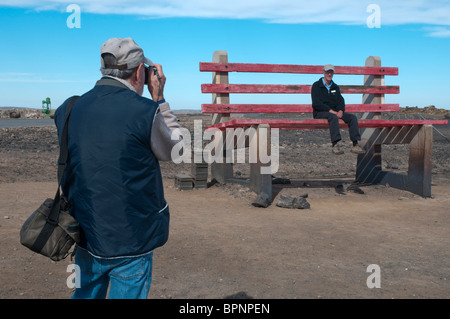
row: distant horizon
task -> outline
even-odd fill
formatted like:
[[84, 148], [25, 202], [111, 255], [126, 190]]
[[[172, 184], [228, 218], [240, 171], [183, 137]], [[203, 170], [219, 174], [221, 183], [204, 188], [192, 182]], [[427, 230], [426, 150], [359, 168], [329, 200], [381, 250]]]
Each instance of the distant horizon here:
[[[13, 106], [0, 106], [0, 110], [1, 110], [21, 109], [38, 110], [42, 110], [42, 107], [31, 107]], [[186, 108], [188, 109], [179, 109], [171, 110], [176, 113], [179, 112], [199, 112], [200, 114], [201, 110], [199, 109], [192, 109]], [[51, 110], [56, 110], [56, 108], [51, 108]]]
[[[42, 110], [42, 107], [32, 107], [12, 106], [0, 106], [0, 110], [6, 110], [18, 108], [19, 109], [21, 109]], [[449, 109], [439, 107], [432, 104], [424, 106], [400, 106], [400, 109], [413, 108], [423, 109], [428, 107], [433, 106], [437, 109], [441, 109], [445, 110], [450, 111]], [[176, 113], [179, 112], [196, 112], [201, 113], [201, 109], [188, 108], [184, 109], [177, 109], [171, 110]], [[51, 108], [52, 110], [56, 110], [56, 108]], [[303, 112], [297, 112], [300, 113], [305, 113]]]

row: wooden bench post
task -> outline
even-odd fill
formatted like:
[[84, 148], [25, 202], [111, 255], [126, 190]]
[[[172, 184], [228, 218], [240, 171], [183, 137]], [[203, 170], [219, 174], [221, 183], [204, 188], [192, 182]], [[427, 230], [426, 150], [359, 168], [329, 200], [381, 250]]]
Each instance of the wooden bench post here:
[[[252, 138], [257, 140], [255, 141], [250, 141], [251, 148], [252, 146], [257, 148], [249, 150], [258, 152], [256, 153], [257, 163], [250, 163], [250, 189], [258, 194], [266, 193], [272, 202], [272, 174], [261, 174], [261, 167], [270, 167], [271, 162], [267, 163], [262, 163], [261, 156], [264, 152], [264, 155], [271, 156], [271, 132], [269, 124], [261, 124], [256, 127], [257, 132]], [[264, 134], [262, 134], [264, 129]]]
[[[366, 154], [358, 155], [357, 161], [356, 180], [360, 182], [371, 183], [375, 183], [378, 176], [382, 169], [381, 146], [381, 143], [368, 143], [373, 135], [378, 133], [382, 129], [374, 128], [361, 129], [361, 146], [366, 149]], [[384, 104], [384, 94], [363, 94], [362, 101], [363, 104]], [[384, 75], [364, 75], [364, 85], [373, 86], [377, 86], [384, 85]], [[381, 67], [381, 59], [376, 56], [369, 56], [365, 62], [365, 66], [374, 66]], [[381, 119], [381, 113], [377, 112], [367, 112], [362, 115], [361, 119]]]
[[433, 131], [432, 125], [423, 125], [418, 132], [410, 144], [410, 148], [408, 172], [408, 183], [407, 189], [416, 194], [426, 197], [431, 197], [432, 153]]
[[[233, 177], [233, 163], [227, 163], [225, 158], [226, 154], [230, 155], [231, 153], [229, 150], [227, 153], [225, 140], [226, 138], [226, 134], [222, 134], [223, 141], [222, 139], [224, 154], [223, 153], [224, 159], [223, 163], [215, 163], [215, 162], [211, 164], [211, 178], [214, 179], [220, 183], [224, 184], [226, 180]], [[228, 72], [212, 72], [212, 84], [229, 84], [228, 76]], [[230, 102], [229, 93], [214, 93], [212, 96], [212, 104], [229, 104]], [[213, 63], [228, 63], [228, 56], [226, 51], [215, 51], [213, 55]], [[230, 118], [230, 114], [213, 113], [212, 116], [211, 124], [214, 125], [221, 122], [227, 122]]]

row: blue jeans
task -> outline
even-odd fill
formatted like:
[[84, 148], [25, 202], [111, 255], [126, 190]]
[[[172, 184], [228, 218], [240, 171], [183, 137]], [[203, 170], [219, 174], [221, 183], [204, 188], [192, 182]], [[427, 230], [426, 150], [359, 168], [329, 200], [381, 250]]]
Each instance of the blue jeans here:
[[72, 299], [106, 299], [109, 284], [109, 299], [146, 299], [150, 289], [152, 269], [152, 262], [153, 252], [137, 257], [111, 259], [99, 258], [94, 257], [85, 249], [77, 247], [75, 257], [75, 264], [80, 268], [79, 288], [75, 289]]

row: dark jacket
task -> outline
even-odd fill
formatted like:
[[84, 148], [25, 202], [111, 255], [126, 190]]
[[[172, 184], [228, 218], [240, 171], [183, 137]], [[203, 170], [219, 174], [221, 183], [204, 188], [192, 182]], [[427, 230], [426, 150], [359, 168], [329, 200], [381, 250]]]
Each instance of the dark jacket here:
[[313, 116], [315, 117], [317, 113], [322, 111], [326, 112], [331, 110], [338, 111], [340, 110], [345, 111], [345, 101], [340, 92], [339, 86], [332, 81], [331, 87], [329, 93], [323, 82], [321, 78], [313, 84], [311, 90], [311, 95], [313, 111]]
[[[169, 223], [169, 209], [164, 197], [162, 179], [159, 164], [151, 150], [150, 142], [153, 121], [158, 105], [154, 101], [140, 96], [116, 80], [108, 80], [116, 85], [105, 85], [102, 78], [92, 90], [79, 97], [72, 110], [69, 120], [68, 138], [69, 160], [62, 188], [70, 203], [70, 211], [80, 224], [82, 231], [82, 241], [79, 245], [98, 257], [132, 257], [148, 253], [165, 243], [168, 239]], [[55, 111], [55, 122], [60, 140], [67, 105], [67, 100]]]

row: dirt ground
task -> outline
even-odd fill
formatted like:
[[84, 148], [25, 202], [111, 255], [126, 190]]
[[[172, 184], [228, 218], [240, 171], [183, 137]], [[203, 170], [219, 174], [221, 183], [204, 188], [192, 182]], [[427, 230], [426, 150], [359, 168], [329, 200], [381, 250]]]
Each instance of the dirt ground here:
[[[174, 187], [174, 174], [190, 172], [190, 164], [161, 163], [166, 196], [171, 212], [170, 238], [167, 244], [155, 251], [152, 285], [149, 298], [156, 299], [185, 298], [260, 298], [289, 299], [322, 298], [337, 299], [360, 298], [365, 299], [450, 298], [450, 153], [449, 142], [439, 134], [434, 133], [432, 198], [425, 198], [387, 186], [373, 185], [360, 186], [364, 194], [352, 192], [337, 193], [334, 186], [341, 182], [351, 183], [356, 165], [356, 156], [348, 152], [341, 156], [331, 155], [328, 132], [324, 130], [282, 131], [280, 135], [280, 170], [275, 176], [291, 179], [291, 184], [275, 186], [275, 200], [269, 208], [258, 208], [251, 205], [256, 195], [244, 186], [233, 184], [213, 185], [208, 188], [181, 191]], [[56, 184], [56, 161], [58, 150], [55, 127], [40, 127], [0, 129], [0, 299], [48, 298], [67, 299], [73, 293], [66, 283], [70, 273], [66, 268], [73, 262], [68, 258], [60, 262], [53, 262], [26, 249], [19, 243], [19, 230], [24, 221], [45, 198], [54, 196]], [[383, 168], [401, 172], [407, 169], [408, 146], [397, 145], [384, 148]], [[299, 195], [306, 194], [311, 207], [307, 209], [286, 209], [274, 205], [281, 194]], [[372, 273], [368, 269], [369, 265], [379, 265], [381, 288], [369, 288], [367, 282]], [[208, 117], [187, 114], [179, 116], [181, 124], [192, 129], [193, 119], [202, 119], [207, 125]], [[247, 165], [235, 164], [237, 177], [248, 177]], [[450, 137], [450, 127], [437, 127], [445, 136]]]

